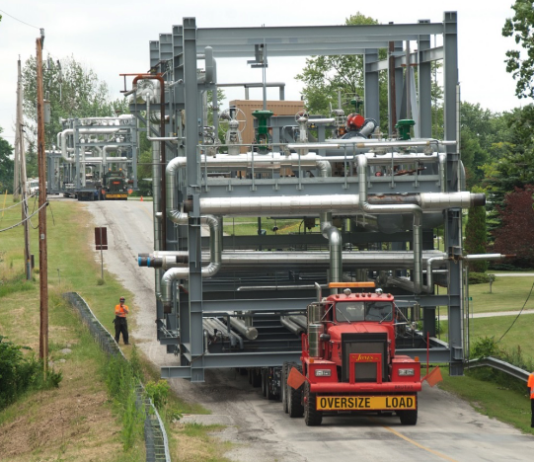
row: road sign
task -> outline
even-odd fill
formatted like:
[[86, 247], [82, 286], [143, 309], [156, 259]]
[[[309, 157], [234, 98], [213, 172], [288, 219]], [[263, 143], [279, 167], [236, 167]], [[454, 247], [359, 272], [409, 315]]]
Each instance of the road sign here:
[[95, 240], [96, 250], [107, 250], [108, 248], [107, 235], [107, 228], [105, 227], [95, 227]]

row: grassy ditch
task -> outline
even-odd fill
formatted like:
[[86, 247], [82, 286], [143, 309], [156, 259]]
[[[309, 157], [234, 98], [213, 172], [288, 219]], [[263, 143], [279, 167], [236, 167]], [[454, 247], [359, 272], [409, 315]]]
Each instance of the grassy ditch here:
[[443, 381], [437, 386], [469, 402], [476, 411], [487, 416], [509, 424], [525, 433], [534, 434], [534, 429], [530, 428], [531, 413], [530, 408], [530, 400], [527, 393], [526, 383], [519, 384], [509, 377], [499, 380], [494, 378], [494, 373], [488, 367], [477, 370], [468, 371], [464, 377], [450, 377], [446, 367], [442, 368]]
[[[131, 373], [107, 362], [105, 355], [60, 296], [64, 292], [76, 291], [85, 299], [104, 326], [111, 332], [113, 328], [113, 310], [118, 294], [134, 299], [111, 274], [105, 273], [104, 284], [100, 279], [100, 264], [95, 261], [92, 249], [93, 231], [90, 215], [79, 202], [59, 200], [51, 202], [47, 210], [48, 232], [49, 328], [49, 347], [51, 367], [64, 376], [59, 388], [40, 391], [31, 391], [0, 413], [0, 461], [38, 461], [51, 460], [88, 461], [131, 461], [144, 460], [144, 442], [130, 394], [125, 392]], [[31, 348], [30, 354], [37, 354], [39, 342], [39, 270], [35, 268], [31, 281], [26, 281], [24, 275], [23, 244], [23, 227], [17, 227], [1, 233], [0, 246], [0, 335], [15, 344]], [[224, 446], [208, 435], [217, 429], [206, 429], [201, 436], [189, 436], [186, 431], [188, 426], [179, 424], [179, 417], [185, 413], [207, 413], [205, 409], [193, 403], [187, 403], [170, 394], [160, 413], [166, 423], [174, 460], [210, 460], [224, 462]], [[137, 368], [145, 383], [151, 380], [157, 383], [160, 374], [141, 356]], [[20, 208], [16, 207], [0, 212], [0, 229], [4, 229], [20, 221]], [[38, 263], [37, 217], [32, 220], [30, 251]], [[205, 452], [211, 456], [205, 458], [199, 457], [199, 446]], [[183, 440], [187, 440], [190, 450], [185, 450]], [[124, 352], [131, 358], [132, 347]], [[5, 206], [13, 204], [9, 196]]]

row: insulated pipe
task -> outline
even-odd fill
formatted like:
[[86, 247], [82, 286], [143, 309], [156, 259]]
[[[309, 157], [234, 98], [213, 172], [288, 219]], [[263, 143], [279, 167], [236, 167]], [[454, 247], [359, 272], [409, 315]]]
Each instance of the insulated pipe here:
[[413, 237], [414, 267], [414, 293], [420, 293], [422, 289], [422, 269], [421, 265], [422, 255], [422, 208], [418, 205], [413, 204], [387, 205], [371, 205], [367, 200], [367, 169], [368, 165], [366, 156], [358, 156], [358, 173], [359, 183], [360, 207], [364, 212], [373, 214], [390, 213], [409, 213], [413, 214]]
[[307, 329], [307, 320], [306, 316], [300, 315], [290, 315], [289, 318], [291, 321], [300, 326], [305, 330]]
[[305, 332], [305, 329], [303, 328], [299, 325], [293, 322], [290, 318], [291, 317], [281, 316], [280, 319], [281, 324], [289, 330], [289, 331], [298, 336]]
[[[208, 215], [206, 216], [201, 216], [201, 222], [208, 225], [210, 230], [210, 252], [211, 260], [209, 264], [201, 269], [201, 273], [202, 277], [210, 277], [215, 275], [219, 270], [221, 266], [221, 259], [222, 247], [219, 221], [215, 216]], [[166, 271], [161, 280], [161, 284], [162, 302], [165, 307], [170, 307], [172, 299], [172, 281], [179, 279], [189, 279], [189, 268], [181, 268], [175, 267]], [[181, 224], [187, 224], [187, 214], [181, 214], [178, 216], [179, 212], [170, 218], [176, 223]]]
[[[163, 77], [161, 73], [153, 74], [148, 74], [130, 74], [135, 76], [132, 82], [132, 91], [137, 91], [137, 82], [141, 80], [156, 80], [159, 82], [160, 90], [160, 137], [165, 139], [165, 86]], [[165, 142], [163, 139], [160, 146], [161, 164], [161, 210], [162, 216], [161, 239], [161, 246], [163, 250], [166, 250], [167, 243], [166, 240], [166, 197], [165, 193], [166, 189], [166, 178], [165, 173], [166, 163]], [[126, 73], [121, 75], [126, 76]]]
[[[343, 243], [341, 234], [336, 226], [334, 226], [332, 222], [332, 214], [328, 212], [320, 212], [320, 227], [322, 235], [327, 239], [328, 239], [330, 256], [330, 273], [329, 282], [340, 282], [342, 271], [342, 247]], [[331, 177], [331, 163], [322, 161], [317, 163], [317, 167], [320, 172], [321, 177]], [[332, 294], [336, 294], [338, 291], [334, 288], [330, 290]]]
[[[269, 268], [278, 268], [285, 266], [328, 268], [330, 263], [330, 252], [313, 251], [304, 253], [300, 252], [272, 252], [252, 251], [248, 252], [231, 251], [222, 253], [221, 264], [225, 269], [238, 270], [245, 270], [257, 266], [260, 259], [262, 267]], [[408, 269], [413, 267], [413, 251], [363, 251], [359, 252], [351, 251], [343, 251], [342, 256], [344, 264], [351, 268], [369, 268], [377, 270], [398, 269]], [[168, 255], [159, 255], [164, 252], [156, 252], [152, 254], [139, 254], [138, 263], [140, 267], [160, 267], [164, 269], [182, 267], [187, 267], [188, 255], [181, 255], [178, 251], [174, 256], [169, 250]], [[423, 251], [423, 260], [424, 264], [430, 258], [440, 257], [447, 258], [445, 253], [434, 251]], [[285, 286], [254, 286], [256, 290], [284, 290]], [[202, 262], [210, 262], [211, 254], [203, 252]], [[294, 289], [311, 289], [316, 286], [308, 286], [298, 285]], [[243, 286], [237, 289], [242, 291], [253, 290], [249, 286]], [[320, 286], [316, 297], [321, 297]]]
[[[200, 198], [200, 207], [203, 212], [219, 216], [316, 216], [322, 212], [330, 212], [343, 215], [360, 215], [362, 210], [359, 194], [333, 194], [331, 195], [310, 195], [258, 197]], [[398, 194], [369, 197], [367, 206], [373, 206], [373, 213], [413, 213], [413, 210], [420, 209], [431, 212], [438, 211], [453, 207], [460, 208], [468, 208], [472, 206], [485, 204], [485, 195], [466, 192], [455, 192], [451, 193], [423, 193], [407, 196]], [[184, 201], [184, 210], [188, 213], [192, 208], [191, 201]]]
[[236, 329], [240, 333], [250, 340], [256, 340], [258, 336], [258, 330], [254, 327], [248, 326], [241, 320], [234, 317], [229, 317], [229, 322], [232, 328]]

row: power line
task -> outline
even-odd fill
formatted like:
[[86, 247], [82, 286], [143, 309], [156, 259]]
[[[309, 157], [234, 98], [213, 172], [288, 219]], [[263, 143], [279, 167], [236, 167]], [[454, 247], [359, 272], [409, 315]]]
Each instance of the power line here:
[[1, 229], [0, 228], [0, 232], [3, 232], [12, 229], [21, 225], [26, 221], [30, 219], [33, 215], [37, 214], [40, 210], [48, 205], [48, 202], [46, 202], [33, 213], [23, 220], [7, 228]]
[[39, 30], [40, 30], [40, 28], [27, 23], [17, 18], [6, 12], [2, 10], [0, 10], [0, 12], [5, 14], [15, 20], [23, 24], [36, 29]]
[[523, 311], [534, 289], [534, 282], [527, 297], [520, 311], [515, 318], [512, 323], [509, 327], [497, 342], [498, 344], [510, 330], [513, 326]]

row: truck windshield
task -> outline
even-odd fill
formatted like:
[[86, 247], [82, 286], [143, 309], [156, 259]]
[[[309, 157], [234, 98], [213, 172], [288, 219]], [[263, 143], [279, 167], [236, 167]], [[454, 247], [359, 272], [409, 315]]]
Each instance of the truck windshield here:
[[391, 302], [385, 302], [371, 301], [367, 302], [361, 301], [350, 301], [345, 302], [337, 302], [335, 307], [336, 313], [336, 322], [371, 321], [392, 321], [392, 316], [393, 306]]

